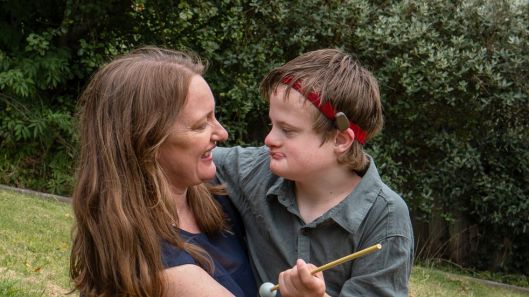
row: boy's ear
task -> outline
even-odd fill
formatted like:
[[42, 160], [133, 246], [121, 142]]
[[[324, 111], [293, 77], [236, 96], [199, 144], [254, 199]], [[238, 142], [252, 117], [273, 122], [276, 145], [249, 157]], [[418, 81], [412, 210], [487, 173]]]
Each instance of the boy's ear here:
[[352, 144], [355, 139], [355, 135], [351, 128], [347, 128], [346, 130], [342, 131], [338, 131], [335, 137], [335, 149], [336, 153], [340, 154], [348, 151]]

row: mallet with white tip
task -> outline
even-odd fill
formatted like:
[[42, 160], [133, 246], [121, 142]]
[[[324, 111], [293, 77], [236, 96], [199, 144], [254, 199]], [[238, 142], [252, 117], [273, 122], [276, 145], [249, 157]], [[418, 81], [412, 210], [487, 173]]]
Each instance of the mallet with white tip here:
[[[379, 244], [375, 244], [375, 245], [351, 254], [328, 263], [318, 267], [310, 272], [313, 274], [329, 269], [333, 267], [362, 256], [381, 249], [383, 245]], [[272, 297], [276, 296], [279, 285], [275, 285], [269, 282], [266, 282], [261, 285], [259, 289], [259, 293], [260, 297]]]

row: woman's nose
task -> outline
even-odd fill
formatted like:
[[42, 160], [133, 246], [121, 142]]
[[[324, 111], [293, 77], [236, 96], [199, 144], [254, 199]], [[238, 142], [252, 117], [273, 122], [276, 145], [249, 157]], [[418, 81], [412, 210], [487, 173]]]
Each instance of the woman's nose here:
[[218, 120], [215, 120], [215, 125], [214, 130], [215, 128], [214, 134], [216, 137], [215, 141], [224, 141], [228, 139], [228, 133], [226, 129], [222, 126]]

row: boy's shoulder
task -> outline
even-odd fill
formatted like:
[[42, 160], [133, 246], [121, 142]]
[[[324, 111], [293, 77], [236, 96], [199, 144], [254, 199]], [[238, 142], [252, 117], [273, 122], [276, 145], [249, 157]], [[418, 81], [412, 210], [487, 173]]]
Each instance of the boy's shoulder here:
[[381, 178], [378, 173], [378, 171], [372, 158], [370, 156], [370, 167], [366, 174], [370, 180], [370, 187], [373, 203], [370, 210], [367, 214], [366, 221], [375, 224], [381, 224], [386, 225], [386, 229], [389, 235], [403, 235], [411, 238], [411, 221], [408, 207], [403, 197], [387, 185]]
[[389, 204], [392, 204], [407, 208], [407, 206], [403, 198], [395, 191], [386, 184], [382, 179], [375, 164], [375, 162], [371, 156], [368, 156], [370, 163], [368, 169], [362, 179], [366, 179], [366, 186], [368, 189], [368, 191], [378, 191], [377, 196], [385, 201]]
[[379, 197], [384, 200], [390, 205], [393, 205], [394, 207], [399, 209], [408, 211], [408, 208], [406, 203], [402, 196], [389, 187], [389, 186], [382, 182], [382, 186], [379, 193]]

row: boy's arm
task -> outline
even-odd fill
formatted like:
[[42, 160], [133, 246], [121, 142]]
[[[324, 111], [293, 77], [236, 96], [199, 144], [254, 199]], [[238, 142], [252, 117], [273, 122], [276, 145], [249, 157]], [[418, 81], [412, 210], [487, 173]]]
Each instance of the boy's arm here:
[[236, 147], [227, 148], [223, 147], [216, 147], [213, 151], [213, 160], [216, 167], [216, 177], [219, 182], [223, 183], [227, 183], [231, 185], [238, 183], [238, 166], [230, 166], [230, 164], [237, 163], [237, 156]]
[[258, 178], [259, 173], [254, 171], [259, 169], [258, 164], [268, 159], [268, 153], [266, 147], [248, 147], [244, 148], [239, 146], [230, 148], [218, 147], [213, 150], [213, 159], [216, 166], [216, 177], [218, 181], [226, 186], [230, 196], [235, 196], [243, 191], [243, 186], [257, 178]]

